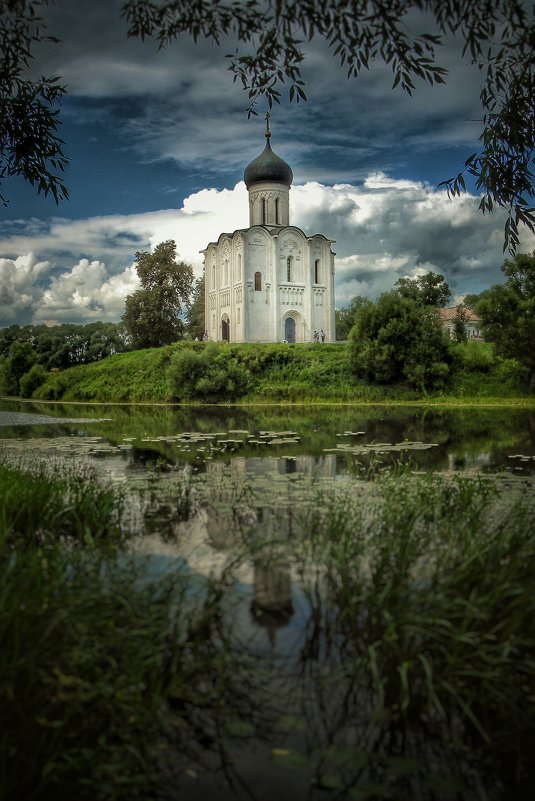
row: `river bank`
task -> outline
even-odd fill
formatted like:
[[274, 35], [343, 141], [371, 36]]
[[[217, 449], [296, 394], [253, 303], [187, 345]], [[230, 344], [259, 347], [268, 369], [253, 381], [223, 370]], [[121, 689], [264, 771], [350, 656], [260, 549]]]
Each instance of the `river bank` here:
[[234, 403], [250, 405], [289, 404], [346, 404], [473, 405], [511, 405], [529, 408], [535, 406], [535, 397], [522, 382], [522, 371], [518, 363], [493, 357], [489, 346], [482, 342], [480, 358], [476, 351], [459, 363], [448, 385], [432, 393], [417, 390], [403, 383], [378, 385], [353, 377], [350, 366], [348, 346], [342, 342], [325, 345], [220, 345], [185, 342], [161, 348], [121, 353], [96, 362], [49, 373], [43, 383], [32, 392], [32, 400], [116, 403]]

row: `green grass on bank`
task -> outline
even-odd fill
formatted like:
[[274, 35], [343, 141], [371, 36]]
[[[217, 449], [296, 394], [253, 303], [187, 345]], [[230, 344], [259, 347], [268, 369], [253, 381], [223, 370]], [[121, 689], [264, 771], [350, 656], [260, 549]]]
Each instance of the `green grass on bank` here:
[[52, 373], [33, 394], [34, 399], [47, 400], [109, 402], [286, 403], [362, 403], [437, 402], [458, 405], [472, 402], [529, 404], [534, 401], [527, 390], [525, 373], [516, 361], [496, 358], [489, 343], [470, 343], [457, 347], [457, 367], [446, 392], [427, 394], [401, 383], [393, 385], [374, 385], [354, 377], [350, 371], [348, 347], [345, 343], [327, 344], [244, 344], [224, 345], [183, 342], [171, 346], [119, 354], [94, 363]]

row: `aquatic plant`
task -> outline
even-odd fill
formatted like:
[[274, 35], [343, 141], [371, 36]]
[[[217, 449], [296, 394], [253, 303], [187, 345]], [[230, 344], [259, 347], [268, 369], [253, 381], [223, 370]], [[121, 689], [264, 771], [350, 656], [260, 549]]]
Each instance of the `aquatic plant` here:
[[253, 733], [259, 725], [255, 681], [262, 687], [262, 671], [253, 672], [248, 657], [231, 648], [228, 628], [221, 611], [222, 588], [175, 571], [149, 576], [151, 565], [135, 559], [109, 560], [101, 564], [81, 553], [68, 553], [55, 545], [2, 558], [3, 581], [0, 596], [0, 676], [0, 704], [2, 719], [0, 758], [0, 798], [12, 801], [44, 801], [60, 798], [124, 800], [170, 797], [191, 761], [202, 764], [223, 757], [228, 747], [224, 741], [242, 726]]
[[[529, 745], [535, 734], [535, 579], [531, 568], [535, 551], [534, 509], [528, 491], [483, 477], [404, 475], [378, 481], [371, 498], [330, 496], [304, 511], [300, 535], [294, 538], [296, 564], [304, 583], [309, 608], [304, 641], [300, 650], [301, 669], [309, 675], [308, 710], [309, 753], [331, 747], [326, 758], [313, 763], [320, 778], [341, 748], [346, 763], [336, 786], [351, 798], [475, 798], [477, 783], [485, 784], [489, 798], [522, 797], [534, 780]], [[310, 719], [310, 698], [316, 695], [324, 716], [323, 724]], [[507, 792], [501, 784], [505, 779], [511, 783]]]
[[23, 457], [13, 461], [0, 460], [0, 543], [19, 548], [42, 544], [46, 541], [64, 541], [73, 545], [116, 544], [126, 537], [121, 522], [123, 506], [123, 496], [118, 488], [103, 485], [97, 478], [95, 471], [87, 464]]

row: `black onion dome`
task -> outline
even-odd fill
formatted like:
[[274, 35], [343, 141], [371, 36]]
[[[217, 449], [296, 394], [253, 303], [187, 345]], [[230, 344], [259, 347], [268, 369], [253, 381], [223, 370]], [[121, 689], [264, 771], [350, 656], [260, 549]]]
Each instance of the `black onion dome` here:
[[270, 145], [269, 137], [267, 139], [265, 148], [263, 152], [246, 167], [244, 177], [245, 184], [248, 189], [252, 184], [261, 182], [266, 183], [282, 183], [290, 187], [293, 180], [293, 172], [289, 165], [281, 158], [274, 153]]

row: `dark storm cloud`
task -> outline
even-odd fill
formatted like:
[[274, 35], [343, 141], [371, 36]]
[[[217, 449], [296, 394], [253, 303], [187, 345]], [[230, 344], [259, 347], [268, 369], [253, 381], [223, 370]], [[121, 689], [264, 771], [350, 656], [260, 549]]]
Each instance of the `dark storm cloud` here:
[[[139, 159], [171, 158], [196, 170], [206, 170], [209, 177], [228, 176], [235, 181], [243, 167], [244, 157], [253, 156], [261, 138], [261, 126], [246, 120], [247, 95], [234, 85], [224, 55], [234, 48], [228, 42], [219, 48], [202, 41], [197, 45], [185, 36], [169, 47], [158, 52], [154, 42], [127, 39], [125, 21], [120, 18], [121, 0], [96, 0], [89, 6], [81, 0], [60, 0], [48, 9], [50, 30], [62, 40], [61, 46], [42, 49], [40, 67], [62, 75], [72, 95], [92, 102], [87, 112], [99, 116], [114, 115], [114, 126], [122, 131]], [[439, 51], [441, 61], [451, 72], [448, 85], [431, 87], [420, 82], [412, 99], [400, 91], [391, 91], [392, 79], [391, 70], [380, 62], [372, 63], [370, 71], [351, 81], [320, 39], [307, 46], [304, 68], [309, 104], [289, 104], [285, 101], [273, 110], [274, 141], [295, 167], [296, 180], [356, 181], [371, 170], [389, 170], [397, 163], [404, 163], [411, 177], [416, 177], [414, 160], [418, 152], [439, 145], [443, 148], [474, 145], [480, 125], [471, 121], [478, 116], [479, 72], [460, 60], [458, 45], [451, 43]], [[121, 112], [121, 99], [128, 99]]]
[[[158, 53], [154, 43], [129, 40], [120, 14], [121, 0], [58, 0], [46, 10], [51, 32], [63, 41], [59, 46], [40, 48], [38, 71], [62, 75], [71, 95], [62, 112], [69, 135], [66, 146], [77, 162], [69, 176], [72, 197], [86, 200], [81, 214], [74, 200], [44, 221], [31, 210], [0, 209], [2, 228], [0, 232], [0, 324], [33, 319], [89, 321], [102, 311], [103, 319], [118, 319], [124, 307], [124, 297], [137, 286], [132, 264], [135, 251], [149, 249], [165, 239], [175, 238], [183, 257], [201, 271], [200, 250], [221, 233], [247, 226], [247, 200], [243, 185], [232, 188], [242, 178], [244, 168], [264, 147], [263, 107], [258, 118], [246, 119], [247, 97], [232, 80], [223, 54], [234, 49], [183, 40]], [[345, 305], [356, 293], [373, 297], [390, 288], [401, 275], [415, 275], [430, 270], [443, 273], [456, 292], [478, 291], [501, 278], [503, 214], [482, 217], [477, 211], [478, 198], [469, 195], [451, 202], [433, 186], [460, 169], [466, 156], [475, 149], [480, 129], [479, 86], [481, 74], [460, 59], [458, 46], [450, 41], [440, 52], [441, 63], [451, 71], [447, 86], [418, 85], [412, 98], [391, 89], [391, 70], [378, 62], [356, 80], [349, 81], [324, 44], [316, 40], [308, 47], [304, 70], [309, 103], [274, 107], [271, 121], [273, 149], [291, 164], [296, 179], [291, 194], [292, 220], [309, 233], [322, 233], [335, 240], [337, 304]], [[532, 250], [535, 240], [524, 231], [521, 248]]]

